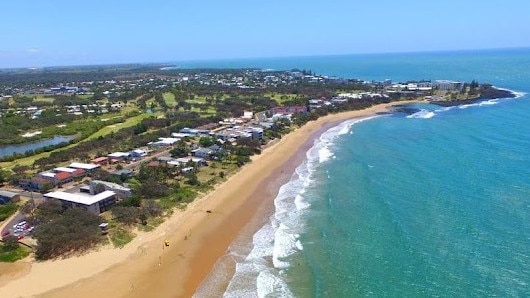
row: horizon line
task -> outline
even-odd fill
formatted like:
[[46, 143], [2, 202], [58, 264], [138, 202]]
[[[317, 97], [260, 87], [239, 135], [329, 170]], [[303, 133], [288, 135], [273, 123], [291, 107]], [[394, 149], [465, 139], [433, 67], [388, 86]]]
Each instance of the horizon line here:
[[[502, 47], [488, 48], [466, 49], [436, 50], [401, 51], [389, 52], [375, 52], [353, 53], [318, 54], [308, 54], [277, 56], [263, 56], [241, 57], [209, 58], [202, 58], [179, 60], [165, 60], [167, 61], [138, 62], [106, 63], [82, 64], [59, 65], [37, 66], [4, 67], [0, 67], [0, 71], [13, 70], [33, 70], [55, 68], [95, 67], [96, 66], [114, 66], [137, 65], [163, 65], [176, 66], [175, 63], [190, 62], [201, 62], [224, 61], [243, 60], [266, 59], [278, 59], [319, 57], [358, 56], [383, 55], [398, 55], [430, 53], [448, 53], [469, 52], [473, 52], [477, 51], [482, 52], [504, 50], [521, 50], [530, 49], [530, 46], [522, 46], [520, 47]], [[201, 67], [189, 67], [195, 69]], [[210, 68], [217, 68], [215, 67], [207, 67]]]

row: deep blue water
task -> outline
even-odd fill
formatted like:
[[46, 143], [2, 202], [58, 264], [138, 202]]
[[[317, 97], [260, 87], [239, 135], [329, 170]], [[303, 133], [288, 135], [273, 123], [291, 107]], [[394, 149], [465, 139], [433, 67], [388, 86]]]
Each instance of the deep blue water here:
[[[249, 253], [238, 255], [238, 244], [230, 248], [239, 265], [224, 296], [231, 297], [251, 296], [296, 297], [356, 297], [360, 296], [389, 297], [475, 297], [492, 296], [509, 297], [530, 296], [530, 96], [524, 94], [516, 99], [502, 99], [466, 106], [447, 108], [424, 104], [415, 106], [422, 111], [413, 115], [396, 114], [343, 123], [324, 134], [307, 154], [307, 160], [298, 168], [291, 181], [282, 187], [275, 202], [277, 210], [270, 220], [250, 241]], [[331, 75], [371, 80], [448, 79], [487, 82], [524, 93], [530, 91], [530, 49], [522, 50], [318, 57], [232, 62], [234, 67], [247, 66], [281, 69], [304, 68]]]

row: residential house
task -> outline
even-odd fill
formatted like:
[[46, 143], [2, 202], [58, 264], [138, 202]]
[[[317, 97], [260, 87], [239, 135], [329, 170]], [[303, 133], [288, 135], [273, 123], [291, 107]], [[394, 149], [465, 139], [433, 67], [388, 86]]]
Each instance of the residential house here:
[[203, 147], [196, 149], [192, 151], [194, 156], [201, 158], [204, 158], [209, 159], [214, 152], [212, 149], [208, 148], [201, 148]]
[[307, 113], [308, 111], [307, 107], [305, 106], [289, 106], [285, 107], [274, 107], [270, 110], [273, 115], [280, 114], [284, 115], [288, 114], [301, 113]]
[[157, 157], [157, 161], [161, 162], [162, 163], [167, 163], [174, 160], [173, 158], [166, 156], [159, 156], [161, 157]]
[[96, 164], [102, 166], [108, 164], [108, 157], [98, 157], [96, 158], [91, 160], [91, 163]]
[[134, 172], [132, 170], [128, 169], [120, 169], [122, 170], [117, 170], [113, 172], [111, 172], [111, 175], [119, 176], [119, 177], [132, 178], [134, 176]]
[[206, 160], [202, 159], [204, 158], [192, 157], [181, 157], [183, 158], [179, 158], [175, 159], [175, 162], [179, 163], [182, 167], [183, 166], [187, 165], [190, 161], [196, 164], [200, 167], [201, 166], [206, 166], [207, 164]]
[[143, 150], [139, 149], [133, 149], [135, 150], [131, 150], [129, 153], [130, 158], [135, 159], [141, 159], [147, 156], [147, 152]]
[[73, 178], [76, 178], [84, 176], [86, 173], [86, 171], [82, 169], [78, 169], [66, 167], [58, 167], [53, 169], [53, 171], [56, 173], [62, 172], [66, 172], [71, 174]]
[[60, 185], [74, 181], [73, 180], [73, 175], [67, 172], [57, 172], [59, 173], [55, 173], [55, 183], [56, 185]]
[[23, 189], [33, 191], [40, 191], [40, 190], [52, 188], [54, 185], [50, 180], [39, 176], [36, 176], [29, 180], [21, 180], [20, 185]]
[[130, 156], [130, 153], [128, 152], [114, 152], [107, 155], [108, 158], [112, 163], [117, 162], [123, 162], [129, 160]]
[[8, 202], [17, 201], [20, 197], [20, 195], [16, 193], [8, 191], [2, 190], [0, 190], [0, 205], [10, 203]]

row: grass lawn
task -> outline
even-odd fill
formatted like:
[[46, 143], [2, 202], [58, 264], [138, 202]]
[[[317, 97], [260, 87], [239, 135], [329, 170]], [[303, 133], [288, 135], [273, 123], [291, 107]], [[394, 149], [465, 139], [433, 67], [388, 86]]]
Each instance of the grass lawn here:
[[142, 113], [142, 114], [126, 119], [125, 122], [115, 124], [104, 127], [84, 140], [82, 141], [88, 140], [92, 140], [97, 138], [111, 133], [112, 132], [116, 132], [121, 129], [137, 125], [138, 124], [144, 119], [153, 116], [153, 114]]
[[163, 93], [163, 96], [164, 100], [169, 107], [173, 107], [176, 106], [176, 102], [174, 94], [170, 92], [165, 92], [167, 93]]
[[295, 94], [290, 94], [272, 93], [266, 93], [265, 92], [264, 97], [268, 97], [275, 100], [281, 105], [286, 101], [291, 100], [297, 97], [299, 95]]
[[41, 95], [37, 95], [33, 100], [33, 102], [41, 102], [52, 103], [56, 100], [54, 99], [56, 98], [43, 96]]
[[206, 103], [206, 97], [204, 96], [195, 96], [193, 100], [187, 100], [187, 102], [192, 103], [197, 103], [202, 104]]
[[149, 218], [146, 225], [141, 224], [137, 225], [139, 230], [142, 231], [149, 232], [153, 230], [158, 226], [164, 222], [164, 218], [162, 217], [155, 217], [153, 218]]
[[114, 246], [114, 247], [121, 248], [123, 247], [134, 239], [135, 235], [131, 232], [119, 227], [115, 227], [117, 228], [111, 229], [109, 231], [109, 236], [111, 241]]
[[26, 257], [31, 253], [30, 249], [24, 246], [20, 245], [16, 248], [9, 248], [5, 246], [2, 244], [0, 244], [0, 262], [14, 262], [18, 260], [22, 259]]
[[7, 203], [9, 204], [1, 205], [0, 206], [0, 222], [5, 220], [8, 218], [18, 210], [18, 206], [14, 203]]

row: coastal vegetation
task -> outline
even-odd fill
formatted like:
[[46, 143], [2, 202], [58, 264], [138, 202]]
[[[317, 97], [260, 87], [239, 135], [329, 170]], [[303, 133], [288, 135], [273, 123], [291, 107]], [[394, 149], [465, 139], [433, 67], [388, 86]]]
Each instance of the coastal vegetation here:
[[14, 203], [11, 202], [4, 205], [0, 205], [0, 222], [3, 221], [8, 218], [15, 213], [18, 209], [18, 205]]
[[[0, 124], [3, 129], [0, 133], [0, 145], [14, 144], [61, 135], [76, 135], [71, 142], [36, 149], [2, 158], [0, 179], [16, 187], [23, 181], [30, 180], [37, 173], [65, 165], [73, 161], [86, 162], [113, 152], [127, 152], [184, 129], [210, 126], [214, 128], [227, 119], [238, 119], [250, 111], [253, 118], [266, 123], [261, 137], [240, 137], [232, 141], [222, 140], [208, 135], [184, 137], [167, 148], [150, 147], [150, 154], [172, 159], [190, 157], [194, 149], [217, 147], [216, 151], [209, 154], [206, 167], [192, 160], [180, 166], [170, 166], [154, 157], [143, 160], [123, 162], [116, 165], [107, 162], [106, 168], [91, 172], [84, 178], [76, 178], [75, 184], [97, 180], [129, 185], [132, 194], [120, 200], [110, 209], [97, 216], [81, 208], [64, 208], [59, 201], [48, 199], [36, 206], [24, 207], [29, 222], [36, 227], [33, 237], [36, 241], [35, 259], [42, 260], [80, 253], [107, 242], [119, 248], [130, 242], [138, 231], [150, 231], [179, 209], [185, 209], [189, 203], [202, 196], [236, 172], [269, 144], [308, 122], [331, 113], [364, 109], [377, 104], [413, 99], [428, 99], [435, 103], [449, 105], [485, 99], [514, 96], [510, 92], [494, 88], [488, 84], [453, 82], [433, 83], [429, 81], [389, 84], [385, 82], [363, 82], [359, 80], [322, 77], [304, 70], [266, 72], [255, 69], [223, 69], [166, 70], [161, 66], [126, 66], [85, 68], [75, 69], [20, 70], [10, 73], [0, 72]], [[18, 205], [11, 203], [0, 207], [0, 221], [17, 211]], [[274, 118], [274, 108], [299, 107], [295, 113]], [[112, 174], [125, 168], [131, 170], [132, 176]], [[24, 133], [37, 131], [41, 133], [25, 138]], [[99, 224], [108, 222], [108, 230], [102, 231]], [[48, 185], [39, 190], [44, 193], [55, 186]]]
[[11, 235], [3, 238], [2, 243], [0, 243], [0, 262], [14, 262], [24, 258], [30, 255], [31, 251], [28, 247], [19, 244], [17, 237]]

